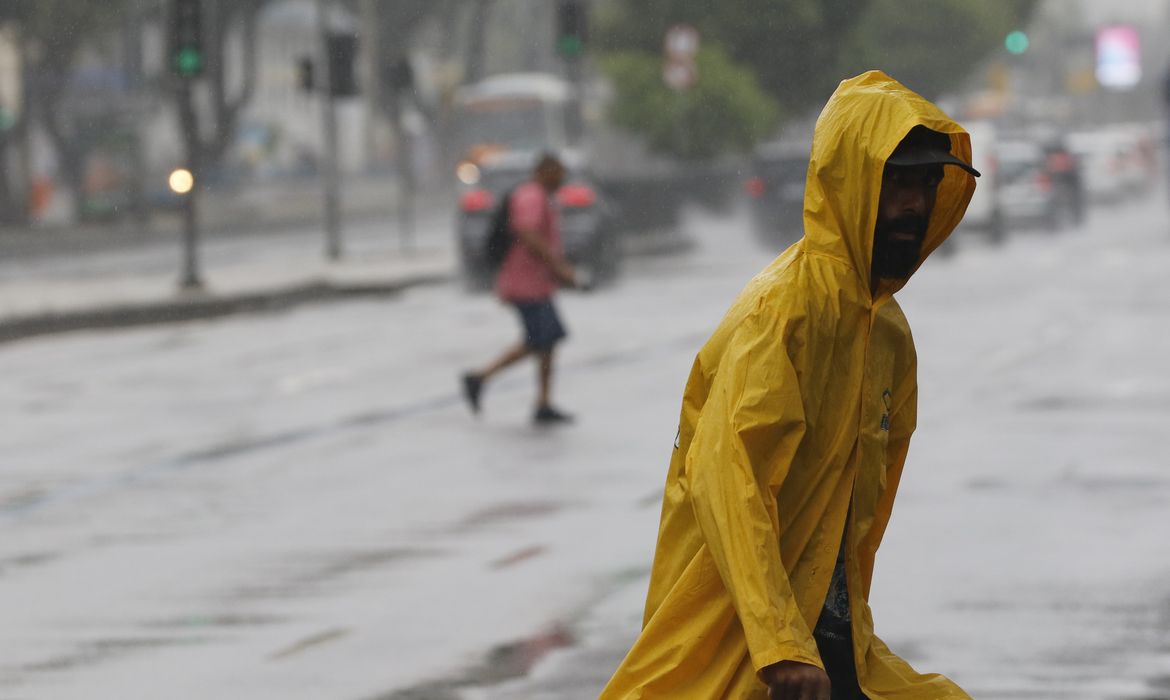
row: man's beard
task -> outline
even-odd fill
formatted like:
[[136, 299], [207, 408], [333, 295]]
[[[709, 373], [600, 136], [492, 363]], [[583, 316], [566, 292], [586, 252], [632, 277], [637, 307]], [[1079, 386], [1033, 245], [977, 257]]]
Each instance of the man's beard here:
[[[905, 215], [897, 218], [878, 223], [876, 227], [873, 272], [881, 278], [899, 279], [908, 279], [920, 261], [921, 251], [928, 224], [928, 219], [914, 215]], [[914, 235], [914, 239], [904, 240], [893, 236], [899, 233], [910, 233]]]

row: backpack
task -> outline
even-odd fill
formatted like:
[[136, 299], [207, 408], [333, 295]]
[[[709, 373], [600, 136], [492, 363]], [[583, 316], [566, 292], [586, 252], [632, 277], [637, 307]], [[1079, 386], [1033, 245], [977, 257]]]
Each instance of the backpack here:
[[502, 195], [496, 208], [492, 213], [489, 223], [488, 232], [485, 243], [485, 260], [489, 271], [495, 273], [499, 270], [511, 249], [514, 242], [514, 237], [510, 229], [510, 218], [509, 207], [512, 191], [510, 190]]

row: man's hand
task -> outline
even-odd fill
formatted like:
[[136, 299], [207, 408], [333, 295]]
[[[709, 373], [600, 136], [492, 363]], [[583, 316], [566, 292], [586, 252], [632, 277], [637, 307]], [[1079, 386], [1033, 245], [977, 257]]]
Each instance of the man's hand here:
[[774, 700], [830, 700], [830, 681], [828, 675], [818, 667], [794, 661], [782, 661], [764, 668], [761, 672], [762, 680], [769, 686], [769, 699]]
[[580, 288], [577, 271], [572, 265], [562, 259], [557, 259], [553, 267], [554, 274], [564, 286], [571, 288]]

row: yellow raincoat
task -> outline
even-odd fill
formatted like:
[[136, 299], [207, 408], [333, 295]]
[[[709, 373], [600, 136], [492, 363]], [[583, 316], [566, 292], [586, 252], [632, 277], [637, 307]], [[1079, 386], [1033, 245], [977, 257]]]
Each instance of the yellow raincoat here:
[[[971, 162], [969, 135], [935, 106], [877, 70], [841, 83], [817, 121], [806, 185], [803, 237], [747, 285], [696, 359], [684, 393], [679, 435], [667, 478], [659, 536], [641, 634], [600, 697], [604, 698], [767, 698], [758, 670], [785, 659], [823, 667], [812, 632], [821, 613], [843, 536], [856, 665], [861, 689], [873, 700], [969, 698], [945, 676], [918, 674], [875, 636], [868, 601], [875, 555], [888, 521], [916, 418], [916, 357], [908, 323], [892, 295], [900, 285], [884, 280], [875, 295], [869, 290], [873, 236], [884, 162], [909, 130], [918, 125], [950, 135], [953, 155]], [[975, 187], [974, 178], [956, 166], [945, 168], [923, 248], [923, 259], [942, 243], [962, 218]]]

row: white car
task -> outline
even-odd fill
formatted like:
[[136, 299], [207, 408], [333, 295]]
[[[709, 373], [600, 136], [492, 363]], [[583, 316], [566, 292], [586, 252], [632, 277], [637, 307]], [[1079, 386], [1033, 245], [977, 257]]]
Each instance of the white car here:
[[1014, 227], [1039, 225], [1052, 231], [1057, 227], [1057, 200], [1052, 179], [1046, 168], [1046, 158], [1043, 148], [1034, 142], [1021, 140], [1000, 141], [996, 146], [996, 159], [1000, 209], [1006, 226]]
[[997, 138], [995, 125], [989, 122], [971, 122], [963, 125], [970, 135], [972, 147], [972, 166], [982, 174], [977, 180], [976, 190], [968, 207], [961, 224], [962, 230], [975, 229], [987, 234], [990, 239], [995, 242], [1001, 241], [1005, 234], [1002, 209], [998, 184], [998, 165], [995, 153]]
[[1127, 147], [1127, 139], [1115, 130], [1102, 130], [1071, 133], [1069, 139], [1070, 150], [1080, 161], [1085, 193], [1089, 200], [1100, 203], [1115, 203], [1124, 199], [1133, 182], [1132, 168]]

